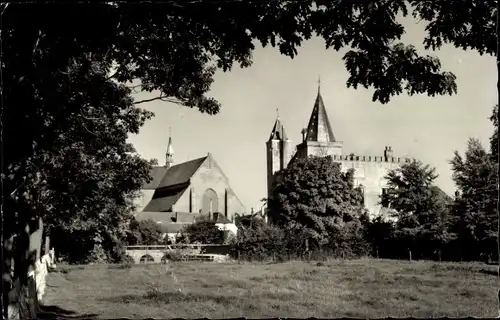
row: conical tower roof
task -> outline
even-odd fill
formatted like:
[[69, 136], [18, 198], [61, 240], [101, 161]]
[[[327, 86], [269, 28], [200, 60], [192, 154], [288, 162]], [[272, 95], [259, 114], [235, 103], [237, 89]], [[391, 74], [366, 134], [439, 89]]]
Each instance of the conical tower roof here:
[[271, 132], [269, 140], [288, 140], [285, 129], [280, 120], [278, 116]]
[[308, 124], [307, 131], [306, 141], [329, 142], [336, 142], [324, 104], [320, 91], [318, 86], [318, 92], [312, 113]]
[[166, 154], [169, 155], [173, 155], [174, 153], [172, 141], [172, 139], [173, 138], [169, 137], [168, 145], [167, 147]]

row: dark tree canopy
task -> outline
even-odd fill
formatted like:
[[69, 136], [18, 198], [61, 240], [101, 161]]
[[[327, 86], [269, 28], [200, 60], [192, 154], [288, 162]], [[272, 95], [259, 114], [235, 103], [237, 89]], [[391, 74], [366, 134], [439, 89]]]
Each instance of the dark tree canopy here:
[[429, 257], [433, 252], [426, 252], [426, 247], [439, 250], [445, 244], [451, 241], [454, 237], [449, 231], [449, 207], [453, 200], [433, 183], [438, 176], [435, 172], [435, 168], [414, 159], [412, 161], [405, 163], [398, 169], [390, 170], [386, 176], [388, 189], [386, 193], [382, 195], [381, 200], [389, 205], [393, 216], [396, 220], [396, 233], [409, 249], [422, 255]]
[[492, 156], [493, 161], [499, 162], [499, 156], [498, 149], [499, 145], [498, 132], [499, 127], [498, 118], [498, 105], [494, 106], [492, 114], [490, 118], [494, 126], [494, 131], [491, 137], [490, 138], [490, 152]]
[[[415, 18], [428, 21], [426, 47], [435, 49], [448, 42], [460, 48], [476, 50], [480, 53], [492, 54], [496, 51], [494, 25], [494, 1], [460, 1], [456, 2], [387, 0], [374, 2], [309, 0], [305, 1], [172, 1], [158, 4], [106, 3], [65, 4], [61, 3], [14, 3], [1, 5], [2, 41], [1, 65], [3, 80], [3, 183], [6, 239], [21, 234], [25, 223], [36, 216], [44, 216], [51, 224], [66, 223], [74, 218], [77, 224], [65, 227], [107, 234], [115, 239], [125, 216], [116, 213], [132, 209], [126, 200], [146, 180], [149, 163], [137, 157], [125, 140], [126, 134], [135, 133], [151, 114], [136, 107], [142, 103], [153, 100], [171, 101], [212, 115], [219, 112], [221, 105], [208, 95], [216, 69], [230, 70], [234, 63], [246, 68], [252, 64], [253, 41], [279, 48], [281, 53], [293, 58], [303, 41], [316, 34], [325, 39], [327, 48], [338, 49], [350, 47], [343, 60], [349, 73], [348, 86], [374, 88], [373, 100], [387, 103], [391, 97], [400, 93], [437, 95], [456, 93], [455, 75], [441, 69], [440, 61], [430, 56], [420, 56], [413, 47], [398, 42], [405, 30], [395, 17], [413, 12]], [[154, 92], [158, 95], [150, 100], [134, 101], [133, 90]], [[101, 224], [110, 220], [114, 230], [107, 232]], [[92, 210], [92, 223], [80, 219]], [[97, 186], [99, 192], [88, 191]], [[112, 216], [103, 218], [104, 211]], [[82, 197], [73, 204], [71, 199]], [[119, 170], [127, 171], [121, 177]], [[62, 177], [60, 184], [55, 177]]]
[[180, 238], [180, 242], [196, 243], [209, 244], [222, 244], [224, 241], [224, 232], [219, 230], [220, 229], [216, 226], [216, 222], [212, 221], [208, 218], [202, 217], [204, 218], [198, 219], [194, 223], [189, 225], [185, 227]]
[[454, 157], [451, 161], [453, 173], [453, 179], [459, 190], [459, 195], [455, 201], [453, 208], [453, 214], [455, 217], [455, 231], [460, 237], [462, 241], [462, 247], [470, 249], [466, 251], [476, 254], [484, 253], [493, 255], [496, 251], [496, 243], [498, 235], [498, 164], [496, 159], [492, 159], [491, 154], [489, 154], [477, 139], [469, 139], [464, 157], [455, 151]]
[[341, 172], [339, 163], [334, 162], [331, 156], [325, 157], [312, 157], [300, 159], [296, 159], [288, 165], [288, 167], [279, 173], [273, 192], [269, 207], [269, 215], [272, 222], [281, 226], [300, 226], [309, 231], [313, 240], [319, 245], [329, 243], [332, 234], [343, 232], [349, 223], [353, 223], [360, 227], [359, 220], [364, 211], [362, 204], [362, 191], [354, 186], [354, 171], [350, 170], [345, 173]]

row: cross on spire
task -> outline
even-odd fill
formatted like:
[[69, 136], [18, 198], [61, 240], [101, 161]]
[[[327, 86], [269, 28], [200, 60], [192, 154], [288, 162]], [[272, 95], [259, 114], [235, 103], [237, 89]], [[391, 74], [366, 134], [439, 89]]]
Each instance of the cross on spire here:
[[320, 93], [321, 79], [319, 75], [318, 78], [318, 93]]
[[279, 108], [276, 109], [277, 115], [278, 120], [279, 118]]

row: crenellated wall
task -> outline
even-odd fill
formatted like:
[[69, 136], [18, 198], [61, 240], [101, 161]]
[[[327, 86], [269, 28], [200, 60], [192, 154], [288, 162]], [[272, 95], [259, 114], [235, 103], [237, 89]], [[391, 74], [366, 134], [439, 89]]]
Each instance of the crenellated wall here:
[[369, 156], [346, 156], [342, 155], [333, 157], [334, 161], [341, 163], [341, 170], [344, 172], [350, 169], [354, 169], [354, 177], [356, 186], [363, 185], [365, 206], [369, 211], [371, 216], [378, 216], [381, 212], [380, 197], [382, 193], [382, 189], [386, 187], [387, 181], [385, 178], [389, 170], [394, 170], [404, 163], [410, 161], [410, 159], [393, 157]]
[[402, 164], [406, 162], [410, 162], [412, 160], [408, 158], [393, 157], [375, 156], [363, 156], [341, 155], [332, 155], [333, 159], [337, 161], [343, 161], [364, 162], [368, 162], [391, 163], [395, 163]]

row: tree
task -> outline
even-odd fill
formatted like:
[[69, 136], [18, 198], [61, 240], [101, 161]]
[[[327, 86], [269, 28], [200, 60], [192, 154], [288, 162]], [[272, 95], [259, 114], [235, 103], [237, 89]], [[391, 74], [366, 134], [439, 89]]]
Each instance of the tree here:
[[220, 230], [216, 225], [216, 222], [204, 217], [202, 218], [198, 218], [194, 223], [187, 225], [182, 232], [180, 242], [208, 244], [222, 244], [224, 241], [224, 232]]
[[498, 119], [498, 103], [493, 109], [492, 115], [490, 118], [494, 126], [494, 131], [491, 137], [490, 138], [490, 151], [493, 161], [499, 162], [498, 145], [499, 147], [498, 130], [499, 126]]
[[255, 260], [263, 260], [273, 258], [280, 260], [284, 260], [285, 256], [288, 256], [287, 241], [290, 239], [285, 236], [285, 232], [279, 228], [275, 226], [267, 224], [262, 218], [254, 215], [240, 217], [237, 221], [238, 233], [236, 238], [231, 241], [231, 252], [233, 256], [238, 259]]
[[463, 158], [456, 150], [451, 162], [453, 173], [453, 179], [459, 190], [459, 196], [454, 200], [453, 213], [456, 221], [454, 227], [459, 237], [460, 245], [464, 253], [463, 259], [479, 259], [479, 255], [496, 255], [496, 243], [498, 234], [497, 225], [498, 214], [497, 210], [498, 194], [498, 165], [477, 139], [470, 138]]
[[361, 189], [354, 187], [354, 181], [353, 170], [343, 173], [340, 168], [340, 164], [334, 162], [331, 156], [325, 157], [313, 157], [297, 159], [281, 172], [278, 175], [270, 201], [270, 219], [274, 224], [287, 228], [297, 225], [307, 230], [311, 239], [311, 246], [322, 246], [328, 243], [340, 245], [341, 241], [348, 240], [342, 235], [347, 236], [351, 231], [357, 229], [356, 225], [360, 224], [360, 218], [363, 213]]
[[132, 218], [129, 225], [129, 230], [127, 230], [126, 235], [124, 240], [127, 245], [157, 245], [163, 243], [163, 233], [158, 223], [151, 219], [138, 221]]
[[[89, 86], [88, 80], [101, 89], [92, 95], [80, 97], [78, 103], [92, 105], [76, 114], [68, 116], [65, 120], [65, 126], [52, 141], [52, 148], [48, 149], [41, 147], [32, 154], [29, 161], [37, 166], [36, 177], [22, 187], [25, 199], [31, 209], [41, 216], [56, 245], [61, 253], [78, 252], [78, 256], [72, 256], [72, 261], [84, 261], [93, 250], [102, 251], [101, 257], [105, 258], [119, 243], [124, 234], [133, 210], [132, 198], [136, 196], [141, 185], [149, 179], [149, 172], [153, 162], [146, 161], [138, 156], [132, 146], [126, 142], [128, 133], [135, 133], [152, 114], [136, 108], [126, 96], [127, 91], [113, 83], [106, 81], [106, 71], [97, 63], [91, 66], [84, 77], [77, 77], [82, 68], [74, 66], [68, 70], [72, 85], [79, 92], [78, 87]], [[75, 97], [70, 95], [68, 98], [70, 105]], [[55, 79], [56, 83], [65, 79], [61, 79]]]
[[[4, 159], [2, 171], [5, 217], [5, 238], [10, 243], [14, 235], [23, 233], [24, 224], [40, 215], [26, 189], [35, 184], [46, 163], [71, 144], [65, 135], [74, 123], [66, 121], [95, 108], [94, 116], [105, 114], [112, 119], [121, 107], [103, 112], [103, 105], [112, 106], [136, 105], [153, 100], [171, 101], [210, 114], [216, 114], [220, 109], [219, 102], [207, 96], [216, 69], [229, 70], [235, 62], [244, 67], [250, 66], [254, 39], [265, 45], [278, 46], [282, 54], [294, 57], [301, 42], [316, 33], [325, 38], [328, 49], [352, 48], [344, 57], [350, 77], [346, 85], [356, 88], [360, 85], [375, 88], [373, 99], [386, 104], [393, 95], [402, 93], [453, 94], [456, 90], [455, 78], [450, 72], [441, 72], [439, 60], [433, 57], [418, 55], [413, 47], [396, 42], [405, 30], [395, 19], [399, 13], [406, 15], [410, 7], [414, 9], [415, 17], [429, 22], [426, 46], [435, 50], [446, 42], [492, 55], [495, 51], [493, 1], [463, 1], [453, 5], [439, 2], [403, 1], [354, 2], [318, 0], [314, 1], [220, 2], [170, 2], [153, 6], [124, 3], [100, 3], [80, 5], [58, 4], [5, 4], [0, 8], [2, 17], [2, 42], [1, 65], [3, 73], [3, 151]], [[160, 93], [156, 98], [133, 102], [132, 94], [135, 89]], [[2, 274], [8, 278], [11, 252], [7, 249]], [[82, 118], [77, 127], [93, 127]], [[28, 268], [18, 264], [20, 276]], [[94, 74], [93, 68], [101, 70], [99, 75]], [[86, 149], [80, 148], [81, 155], [86, 155]], [[134, 118], [131, 112], [125, 119]]]
[[390, 171], [386, 174], [387, 184], [387, 192], [381, 196], [381, 202], [387, 203], [392, 210], [392, 214], [396, 221], [396, 234], [414, 254], [429, 258], [436, 254], [440, 256], [444, 245], [453, 239], [453, 235], [448, 232], [449, 220], [449, 207], [451, 198], [432, 183], [439, 176], [435, 173], [435, 169], [415, 159], [405, 163], [398, 168]]

